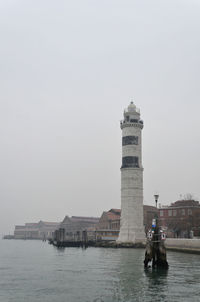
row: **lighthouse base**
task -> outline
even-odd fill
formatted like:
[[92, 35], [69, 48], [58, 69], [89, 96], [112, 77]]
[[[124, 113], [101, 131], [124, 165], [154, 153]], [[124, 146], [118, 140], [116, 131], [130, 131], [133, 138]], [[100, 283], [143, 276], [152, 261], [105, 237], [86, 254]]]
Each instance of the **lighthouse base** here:
[[141, 244], [145, 243], [146, 239], [145, 235], [144, 230], [143, 228], [135, 228], [131, 229], [123, 228], [125, 229], [120, 229], [120, 233], [118, 239], [117, 238], [117, 243], [143, 243]]

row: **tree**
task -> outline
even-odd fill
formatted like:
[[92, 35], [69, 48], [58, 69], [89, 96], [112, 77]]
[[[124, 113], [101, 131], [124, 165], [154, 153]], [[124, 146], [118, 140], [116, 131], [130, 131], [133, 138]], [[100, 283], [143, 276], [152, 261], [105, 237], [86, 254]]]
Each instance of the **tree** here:
[[195, 200], [194, 195], [190, 193], [186, 193], [185, 195], [184, 193], [183, 200]]

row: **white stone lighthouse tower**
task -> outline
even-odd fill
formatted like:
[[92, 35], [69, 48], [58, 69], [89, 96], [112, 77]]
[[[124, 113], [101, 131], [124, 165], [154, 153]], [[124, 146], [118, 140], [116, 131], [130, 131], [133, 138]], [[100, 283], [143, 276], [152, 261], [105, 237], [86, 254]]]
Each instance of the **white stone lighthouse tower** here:
[[117, 241], [125, 243], [125, 242], [138, 243], [144, 242], [145, 236], [143, 222], [143, 178], [142, 155], [142, 149], [141, 132], [143, 128], [143, 122], [140, 118], [140, 114], [139, 109], [138, 110], [132, 101], [124, 113], [124, 118], [121, 122], [122, 136], [122, 155], [121, 178], [121, 211], [120, 230], [119, 237]]

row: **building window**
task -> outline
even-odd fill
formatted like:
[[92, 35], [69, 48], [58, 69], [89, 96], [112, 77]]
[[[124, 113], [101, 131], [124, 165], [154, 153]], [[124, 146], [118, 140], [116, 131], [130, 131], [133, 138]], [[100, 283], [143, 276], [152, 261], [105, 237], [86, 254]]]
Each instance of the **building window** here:
[[138, 145], [138, 136], [124, 136], [126, 137], [122, 137], [122, 144], [123, 146], [128, 145]]
[[127, 157], [123, 157], [122, 160], [122, 168], [139, 168], [139, 158], [134, 156], [125, 156]]
[[129, 122], [129, 116], [126, 116], [126, 121]]
[[163, 216], [163, 210], [160, 210], [160, 216]]
[[172, 216], [172, 210], [168, 210], [168, 216]]
[[192, 210], [190, 209], [188, 209], [188, 215], [192, 215]]
[[182, 209], [181, 212], [182, 215], [185, 215], [185, 209]]
[[177, 210], [173, 210], [173, 216], [176, 216], [177, 214]]

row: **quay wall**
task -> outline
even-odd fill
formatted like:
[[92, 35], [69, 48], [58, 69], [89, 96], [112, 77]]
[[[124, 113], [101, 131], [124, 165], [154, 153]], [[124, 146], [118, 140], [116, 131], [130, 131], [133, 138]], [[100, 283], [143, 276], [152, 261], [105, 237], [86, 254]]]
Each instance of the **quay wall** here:
[[167, 238], [165, 242], [165, 245], [167, 249], [175, 250], [179, 251], [195, 253], [195, 252], [200, 254], [200, 239], [194, 239], [176, 238]]

